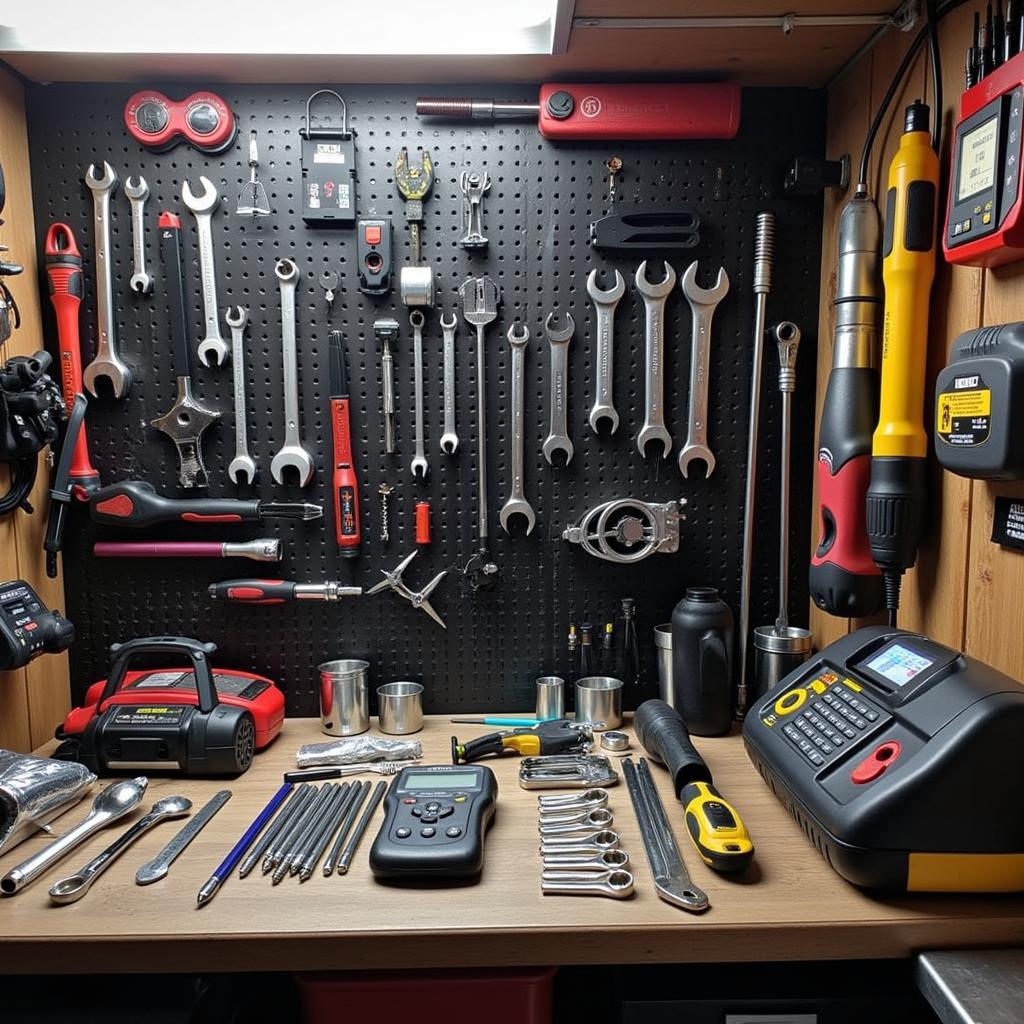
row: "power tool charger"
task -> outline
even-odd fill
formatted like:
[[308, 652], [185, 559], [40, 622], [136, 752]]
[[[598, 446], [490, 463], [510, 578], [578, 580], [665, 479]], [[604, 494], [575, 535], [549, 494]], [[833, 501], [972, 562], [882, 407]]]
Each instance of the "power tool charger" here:
[[1024, 478], [1024, 435], [1019, 428], [1024, 411], [1024, 321], [969, 330], [953, 342], [948, 365], [938, 374], [936, 382], [934, 435], [936, 455], [943, 468], [963, 477], [994, 480], [1018, 480]]
[[[177, 772], [190, 777], [238, 776], [250, 767], [255, 752], [266, 747], [281, 730], [284, 717], [284, 695], [271, 680], [248, 672], [212, 669], [210, 661], [217, 645], [182, 637], [149, 637], [111, 646], [112, 665], [109, 678], [90, 686], [83, 706], [70, 711], [55, 737], [63, 741], [53, 756], [81, 762], [97, 774], [115, 774], [126, 771]], [[147, 654], [191, 661], [191, 669], [169, 668], [129, 671], [129, 664]]]

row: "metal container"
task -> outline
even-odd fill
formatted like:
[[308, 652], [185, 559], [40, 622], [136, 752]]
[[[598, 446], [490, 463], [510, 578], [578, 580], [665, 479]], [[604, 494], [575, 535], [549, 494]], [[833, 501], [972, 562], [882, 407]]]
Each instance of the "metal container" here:
[[369, 727], [369, 664], [366, 660], [342, 659], [321, 664], [318, 668], [320, 680], [321, 731], [333, 736], [346, 736], [366, 732]]
[[575, 697], [576, 721], [583, 723], [593, 723], [598, 730], [616, 729], [622, 725], [622, 704], [623, 682], [612, 677], [602, 676], [591, 676], [578, 679], [575, 684]]
[[377, 687], [379, 728], [382, 732], [394, 735], [404, 735], [420, 731], [423, 726], [423, 712], [422, 703], [423, 685], [410, 681], [397, 681]]
[[562, 718], [565, 712], [565, 679], [555, 676], [543, 676], [536, 679], [536, 699], [535, 716], [539, 721], [543, 721]]
[[675, 708], [675, 696], [672, 653], [672, 623], [665, 623], [654, 627], [654, 639], [657, 655], [657, 667], [660, 698]]
[[805, 629], [789, 626], [780, 631], [774, 626], [763, 626], [755, 629], [753, 638], [754, 660], [748, 708], [770, 691], [787, 675], [810, 657], [813, 646], [811, 633]]

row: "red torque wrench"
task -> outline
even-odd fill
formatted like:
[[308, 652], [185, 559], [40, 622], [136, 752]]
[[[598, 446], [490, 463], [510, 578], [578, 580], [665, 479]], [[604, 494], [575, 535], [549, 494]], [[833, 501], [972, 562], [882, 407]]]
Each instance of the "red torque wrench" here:
[[330, 399], [333, 445], [333, 485], [335, 512], [336, 538], [342, 557], [356, 557], [359, 553], [361, 538], [358, 485], [353, 461], [348, 386], [342, 335], [340, 331], [331, 331], [328, 338]]
[[[83, 393], [79, 327], [79, 312], [84, 290], [82, 258], [70, 227], [61, 222], [50, 225], [45, 239], [44, 258], [51, 301], [56, 314], [63, 396], [70, 416], [76, 394]], [[84, 501], [100, 487], [100, 475], [91, 462], [84, 422], [75, 442], [69, 474], [72, 493], [77, 500]]]
[[577, 140], [595, 139], [636, 140], [734, 138], [739, 126], [741, 91], [738, 85], [724, 83], [704, 84], [599, 84], [556, 83], [541, 85], [538, 103], [503, 103], [491, 99], [422, 97], [416, 100], [417, 115], [457, 120], [480, 119], [537, 119], [541, 135], [552, 139]]
[[204, 91], [194, 93], [180, 101], [173, 101], [157, 90], [143, 90], [132, 95], [126, 103], [124, 110], [125, 125], [130, 134], [143, 146], [160, 152], [171, 149], [181, 141], [186, 141], [201, 152], [217, 154], [232, 146], [237, 133], [237, 124], [233, 113], [224, 100], [215, 93]]

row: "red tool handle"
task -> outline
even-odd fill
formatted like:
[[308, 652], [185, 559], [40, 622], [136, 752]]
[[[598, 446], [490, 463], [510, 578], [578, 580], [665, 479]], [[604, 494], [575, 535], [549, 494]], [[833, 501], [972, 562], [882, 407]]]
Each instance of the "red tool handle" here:
[[[44, 258], [51, 301], [56, 314], [63, 398], [70, 416], [75, 395], [83, 392], [79, 326], [79, 311], [84, 292], [84, 280], [81, 255], [70, 227], [61, 222], [50, 225], [45, 239]], [[91, 463], [84, 422], [75, 442], [69, 474], [73, 494], [79, 500], [87, 500], [100, 486], [100, 474]]]
[[103, 488], [92, 496], [90, 503], [90, 514], [93, 521], [106, 525], [134, 527], [145, 527], [167, 522], [177, 522], [219, 524], [260, 521], [260, 505], [259, 501], [224, 498], [173, 499], [159, 495], [147, 481], [125, 480]]
[[739, 85], [724, 83], [702, 84], [577, 84], [549, 83], [541, 86], [539, 100], [539, 128], [542, 135], [555, 139], [608, 139], [612, 140], [703, 139], [734, 138], [739, 126], [741, 91]]
[[295, 589], [297, 585], [295, 581], [251, 579], [240, 579], [220, 582], [209, 586], [209, 594], [212, 598], [226, 600], [230, 602], [265, 605], [284, 603], [295, 599]]
[[358, 485], [353, 463], [349, 401], [347, 397], [331, 397], [331, 413], [334, 457], [333, 483], [335, 510], [336, 538], [342, 557], [354, 557], [358, 555], [361, 538]]
[[96, 542], [93, 547], [94, 557], [107, 558], [223, 558], [224, 543], [219, 541], [201, 542], [153, 541], [155, 542]]

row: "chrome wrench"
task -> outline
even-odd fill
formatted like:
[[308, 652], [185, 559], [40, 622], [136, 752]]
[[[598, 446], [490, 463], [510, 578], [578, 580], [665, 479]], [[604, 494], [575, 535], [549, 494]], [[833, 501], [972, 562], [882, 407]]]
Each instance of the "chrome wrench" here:
[[221, 790], [214, 795], [187, 823], [154, 858], [139, 867], [135, 875], [136, 884], [141, 885], [151, 884], [164, 878], [168, 873], [171, 865], [184, 851], [202, 830], [232, 796], [232, 790]]
[[548, 871], [593, 871], [602, 872], [626, 867], [629, 862], [629, 855], [619, 848], [598, 853], [588, 854], [552, 854], [543, 859], [543, 870]]
[[182, 183], [182, 202], [195, 216], [197, 228], [200, 271], [204, 306], [205, 336], [198, 346], [198, 357], [204, 367], [210, 367], [209, 356], [213, 355], [217, 366], [223, 365], [230, 356], [230, 348], [221, 336], [220, 330], [211, 224], [212, 213], [219, 203], [219, 194], [209, 178], [201, 176], [199, 180], [204, 192], [199, 197], [195, 196], [187, 179]]
[[542, 877], [541, 888], [544, 895], [555, 894], [585, 896], [601, 896], [619, 899], [631, 897], [634, 892], [634, 879], [630, 872], [620, 869], [601, 875], [594, 875], [582, 872], [575, 878], [567, 878], [565, 872], [543, 872]]
[[595, 380], [595, 399], [589, 415], [589, 423], [595, 434], [600, 434], [599, 424], [606, 419], [611, 423], [610, 433], [614, 435], [619, 425], [619, 416], [614, 406], [613, 395], [614, 365], [614, 321], [616, 308], [625, 291], [624, 279], [619, 271], [615, 270], [615, 284], [611, 289], [605, 290], [598, 287], [597, 282], [598, 270], [590, 271], [587, 281], [587, 291], [594, 305], [597, 323], [596, 369]]
[[575, 330], [575, 324], [571, 314], [565, 312], [566, 326], [559, 329], [554, 327], [558, 314], [550, 313], [545, 322], [545, 332], [549, 342], [550, 354], [550, 419], [549, 434], [543, 445], [543, 454], [549, 465], [553, 465], [553, 456], [556, 451], [562, 451], [566, 457], [565, 466], [570, 463], [574, 452], [573, 444], [568, 435], [568, 349]]
[[579, 793], [551, 795], [542, 795], [538, 797], [538, 810], [541, 815], [564, 810], [585, 808], [589, 810], [607, 806], [609, 795], [606, 789], [600, 788], [592, 788]]
[[424, 426], [423, 363], [423, 328], [426, 318], [421, 310], [417, 309], [410, 312], [409, 319], [414, 335], [414, 395], [415, 417], [415, 453], [411, 463], [412, 476], [423, 479], [427, 477], [429, 469], [425, 453]]
[[306, 487], [314, 475], [314, 460], [302, 443], [299, 422], [299, 396], [297, 354], [295, 297], [299, 270], [291, 259], [282, 259], [275, 265], [275, 273], [279, 281], [282, 319], [282, 361], [285, 416], [285, 442], [272, 459], [271, 468], [272, 478], [280, 485], [284, 484], [285, 470], [293, 470], [297, 473], [299, 487]]
[[247, 432], [247, 406], [245, 388], [244, 334], [248, 316], [246, 309], [240, 306], [228, 307], [225, 313], [225, 320], [231, 330], [232, 338], [233, 387], [235, 421], [235, 454], [227, 470], [228, 475], [233, 483], [251, 486], [257, 478], [257, 466], [248, 449]]
[[509, 520], [513, 515], [523, 515], [527, 521], [526, 535], [531, 534], [536, 522], [535, 512], [524, 495], [524, 421], [525, 361], [526, 347], [530, 334], [528, 327], [514, 324], [508, 328], [507, 337], [511, 349], [512, 363], [511, 432], [512, 460], [512, 483], [510, 495], [500, 510], [499, 521], [506, 533], [510, 533]]
[[710, 349], [712, 322], [717, 305], [728, 295], [730, 284], [726, 270], [720, 266], [715, 284], [711, 289], [705, 289], [696, 284], [697, 261], [693, 261], [687, 268], [681, 280], [681, 289], [689, 304], [692, 318], [691, 355], [689, 386], [689, 415], [687, 440], [678, 458], [678, 467], [684, 478], [688, 478], [689, 465], [694, 459], [706, 463], [705, 478], [710, 477], [715, 469], [716, 459], [708, 445], [708, 393], [710, 366]]
[[562, 822], [549, 821], [538, 823], [539, 834], [545, 838], [556, 836], [563, 836], [585, 834], [591, 834], [596, 830], [610, 830], [614, 822], [614, 814], [606, 808], [599, 808], [577, 816], [566, 816], [566, 820]]
[[456, 432], [455, 379], [455, 337], [457, 318], [455, 314], [442, 314], [440, 322], [443, 332], [444, 408], [444, 430], [440, 442], [441, 450], [447, 454], [454, 454], [458, 447], [458, 437]]
[[636, 286], [643, 299], [645, 308], [645, 389], [646, 393], [644, 423], [636, 439], [637, 448], [642, 458], [646, 458], [646, 446], [653, 441], [661, 442], [663, 448], [662, 457], [667, 458], [672, 448], [672, 438], [665, 425], [664, 410], [664, 317], [665, 303], [676, 282], [676, 273], [669, 263], [664, 261], [664, 277], [660, 282], [652, 283], [647, 279], [647, 263], [645, 259], [637, 269], [635, 277]]
[[614, 830], [600, 830], [590, 835], [578, 836], [551, 837], [542, 839], [540, 846], [540, 852], [545, 857], [551, 854], [590, 853], [601, 852], [619, 848], [621, 838]]
[[113, 273], [110, 261], [111, 251], [110, 226], [110, 196], [118, 182], [117, 175], [109, 163], [103, 162], [103, 177], [97, 177], [95, 164], [90, 164], [83, 180], [92, 193], [94, 212], [93, 223], [94, 231], [98, 340], [95, 358], [83, 372], [83, 383], [93, 396], [98, 398], [97, 379], [103, 377], [109, 379], [115, 399], [125, 397], [131, 383], [131, 372], [118, 353], [115, 311], [113, 297]]
[[144, 208], [150, 193], [148, 185], [144, 178], [139, 175], [136, 186], [132, 184], [133, 179], [130, 175], [126, 180], [124, 190], [126, 197], [130, 200], [133, 258], [133, 272], [130, 282], [130, 288], [139, 295], [151, 293], [153, 286], [153, 280], [146, 270], [145, 251], [145, 231]]

